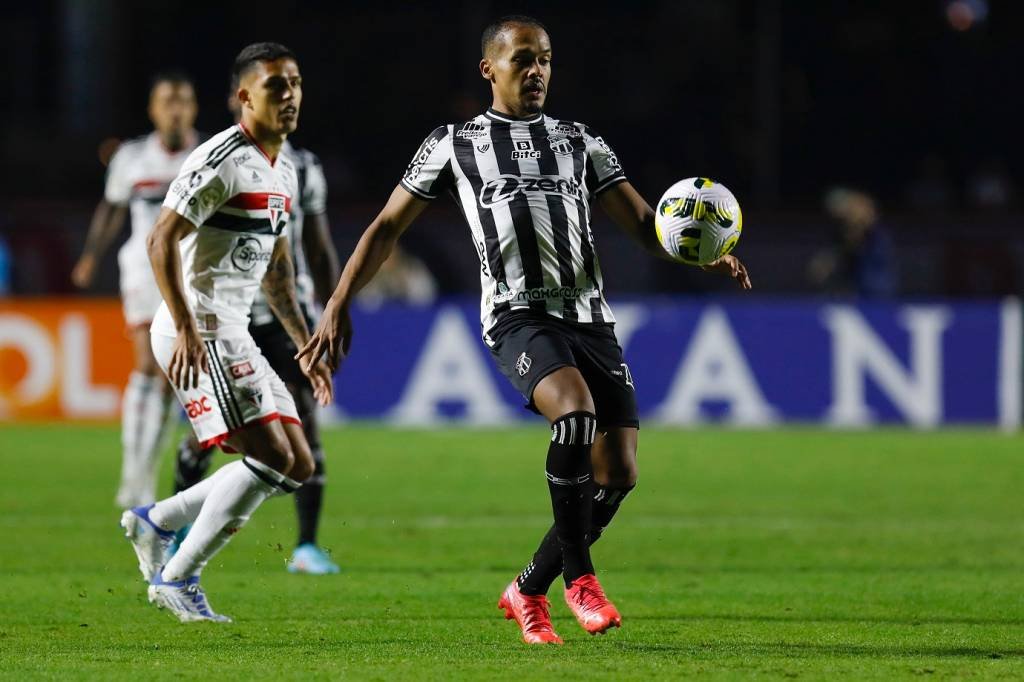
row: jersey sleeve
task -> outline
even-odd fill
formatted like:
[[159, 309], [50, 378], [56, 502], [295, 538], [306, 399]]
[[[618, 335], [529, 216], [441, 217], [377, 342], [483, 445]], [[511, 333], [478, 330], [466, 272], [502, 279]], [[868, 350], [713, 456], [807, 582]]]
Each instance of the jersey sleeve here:
[[130, 153], [126, 147], [122, 145], [114, 154], [110, 160], [107, 170], [104, 191], [104, 198], [108, 203], [116, 205], [125, 205], [131, 200], [132, 182], [128, 172], [130, 164], [128, 157]]
[[305, 180], [300, 199], [300, 207], [305, 215], [318, 215], [326, 212], [327, 192], [327, 182], [320, 162], [315, 154], [307, 153], [306, 160]]
[[402, 187], [418, 198], [432, 200], [451, 187], [453, 183], [451, 151], [452, 147], [447, 125], [434, 130], [423, 142], [407, 168], [401, 182]]
[[198, 227], [207, 221], [232, 195], [232, 184], [231, 169], [235, 164], [225, 162], [223, 158], [214, 166], [207, 164], [208, 155], [207, 150], [200, 147], [187, 159], [175, 180], [171, 185], [162, 206], [172, 209]]
[[625, 174], [614, 151], [603, 138], [587, 127], [585, 131], [586, 151], [586, 174], [587, 186], [592, 195], [596, 195], [617, 183], [626, 180]]

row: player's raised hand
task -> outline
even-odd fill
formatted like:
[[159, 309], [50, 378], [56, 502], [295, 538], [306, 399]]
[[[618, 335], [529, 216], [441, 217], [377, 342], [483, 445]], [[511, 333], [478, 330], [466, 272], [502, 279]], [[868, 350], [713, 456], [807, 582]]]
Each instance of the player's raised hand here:
[[88, 288], [92, 283], [95, 275], [96, 261], [93, 256], [86, 254], [81, 257], [74, 267], [71, 273], [71, 281], [77, 287], [83, 289]]
[[742, 289], [747, 290], [752, 289], [752, 284], [746, 268], [738, 258], [732, 255], [726, 255], [702, 267], [705, 271], [714, 272], [728, 276], [734, 279], [738, 282]]
[[314, 397], [321, 406], [328, 406], [333, 400], [333, 389], [332, 374], [329, 368], [322, 362], [317, 362], [310, 370], [302, 366], [302, 370], [309, 380], [313, 388]]
[[208, 357], [204, 343], [194, 327], [188, 327], [178, 332], [176, 336], [168, 369], [168, 375], [173, 385], [184, 390], [198, 387], [200, 371], [209, 373]]
[[309, 375], [322, 356], [326, 353], [327, 366], [333, 374], [347, 354], [350, 347], [353, 332], [350, 315], [347, 307], [333, 306], [329, 304], [310, 339], [295, 356], [296, 361], [306, 357], [305, 363], [299, 362], [304, 372]]

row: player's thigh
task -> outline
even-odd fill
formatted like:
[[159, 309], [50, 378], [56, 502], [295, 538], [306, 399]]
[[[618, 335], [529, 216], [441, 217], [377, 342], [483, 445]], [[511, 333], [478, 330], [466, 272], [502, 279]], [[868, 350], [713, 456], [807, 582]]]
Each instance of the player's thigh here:
[[136, 371], [152, 376], [161, 374], [161, 369], [155, 359], [152, 348], [149, 328], [149, 324], [135, 324], [128, 329], [132, 344], [134, 364]]
[[634, 382], [614, 333], [610, 327], [594, 326], [590, 328], [579, 329], [575, 334], [573, 348], [577, 361], [577, 365], [592, 395], [598, 420], [598, 430], [602, 432], [614, 428], [625, 428], [638, 429], [639, 422]]
[[569, 341], [564, 332], [554, 325], [542, 320], [522, 319], [497, 334], [491, 349], [499, 370], [526, 399], [528, 408], [546, 417], [551, 421], [568, 412], [593, 409], [586, 386], [575, 367], [575, 361]]
[[225, 442], [230, 448], [259, 461], [281, 474], [288, 475], [294, 465], [294, 458], [289, 438], [281, 421], [276, 419], [268, 422], [253, 422], [231, 433]]
[[630, 427], [612, 427], [605, 430], [600, 429], [591, 452], [594, 475], [594, 480], [598, 485], [617, 487], [630, 487], [636, 484], [638, 477], [637, 452], [638, 438], [638, 429]]
[[592, 396], [585, 380], [578, 368], [570, 366], [563, 366], [546, 375], [537, 385], [533, 392], [532, 399], [539, 412], [552, 422], [566, 414], [579, 411], [594, 412], [595, 408]]

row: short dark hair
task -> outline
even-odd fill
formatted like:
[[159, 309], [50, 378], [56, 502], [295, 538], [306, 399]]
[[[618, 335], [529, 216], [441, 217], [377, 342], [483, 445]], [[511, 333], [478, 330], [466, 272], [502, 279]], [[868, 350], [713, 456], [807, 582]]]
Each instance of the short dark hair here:
[[506, 15], [494, 21], [485, 27], [481, 36], [481, 52], [482, 56], [486, 56], [489, 47], [501, 33], [515, 24], [533, 26], [542, 30], [547, 33], [547, 28], [538, 20], [532, 17], [525, 15]]
[[279, 43], [271, 42], [261, 42], [251, 44], [242, 49], [235, 59], [231, 73], [231, 81], [233, 89], [237, 88], [242, 76], [259, 62], [268, 61], [274, 61], [284, 58], [289, 58], [297, 62], [297, 57], [289, 48]]
[[194, 88], [194, 80], [182, 70], [174, 69], [168, 69], [159, 71], [153, 74], [150, 79], [150, 92], [158, 85], [165, 82], [173, 85], [186, 84]]

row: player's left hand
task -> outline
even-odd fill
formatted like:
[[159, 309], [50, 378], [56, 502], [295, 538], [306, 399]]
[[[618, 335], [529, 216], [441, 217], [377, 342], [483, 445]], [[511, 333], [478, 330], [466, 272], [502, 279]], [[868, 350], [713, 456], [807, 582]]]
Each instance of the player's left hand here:
[[704, 271], [714, 272], [728, 276], [734, 279], [738, 282], [742, 289], [747, 290], [752, 289], [751, 281], [746, 268], [738, 258], [732, 255], [726, 255], [702, 267]]
[[313, 388], [314, 397], [321, 406], [326, 406], [332, 403], [333, 397], [333, 388], [332, 375], [328, 367], [322, 362], [317, 362], [311, 368], [299, 363], [302, 370], [309, 380]]

